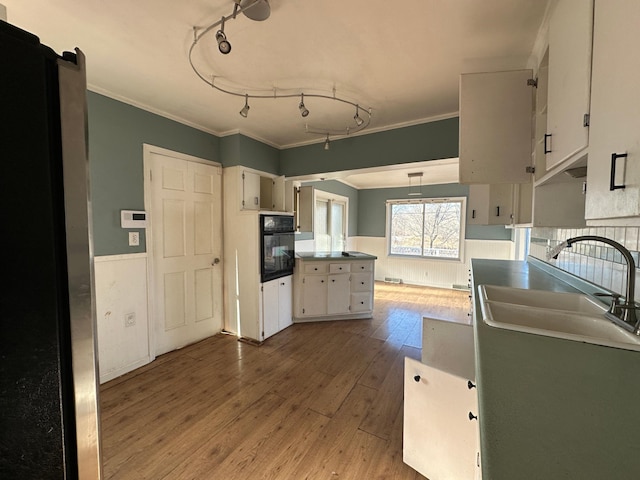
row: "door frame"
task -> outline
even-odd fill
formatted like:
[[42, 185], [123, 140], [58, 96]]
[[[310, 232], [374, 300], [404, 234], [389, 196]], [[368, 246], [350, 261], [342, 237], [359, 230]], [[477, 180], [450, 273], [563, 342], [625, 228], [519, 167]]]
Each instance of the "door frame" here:
[[[153, 236], [152, 195], [151, 172], [153, 161], [151, 155], [156, 154], [168, 156], [189, 162], [208, 165], [219, 168], [222, 175], [222, 163], [205, 159], [149, 144], [143, 143], [144, 201], [144, 208], [147, 213], [146, 236], [147, 274], [147, 304], [148, 320], [147, 324], [150, 362], [156, 359], [155, 325], [156, 311], [156, 289], [154, 273]], [[221, 258], [224, 258], [224, 231], [223, 204], [223, 191], [220, 192], [222, 229], [221, 236]], [[222, 323], [224, 327], [224, 307]], [[224, 290], [221, 297], [224, 301]], [[223, 277], [223, 291], [224, 289], [224, 275]]]

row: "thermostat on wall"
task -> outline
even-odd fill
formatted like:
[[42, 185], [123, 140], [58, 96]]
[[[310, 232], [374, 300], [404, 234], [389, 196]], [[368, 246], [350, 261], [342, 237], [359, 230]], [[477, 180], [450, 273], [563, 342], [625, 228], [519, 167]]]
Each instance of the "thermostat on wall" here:
[[121, 210], [121, 228], [146, 228], [146, 211]]

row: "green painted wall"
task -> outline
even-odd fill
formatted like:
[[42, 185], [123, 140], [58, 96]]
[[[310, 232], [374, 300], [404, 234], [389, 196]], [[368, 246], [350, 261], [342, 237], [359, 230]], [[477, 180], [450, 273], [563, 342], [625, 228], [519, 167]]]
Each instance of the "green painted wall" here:
[[141, 230], [140, 247], [128, 247], [128, 230], [120, 228], [120, 211], [124, 209], [144, 210], [143, 144], [146, 143], [206, 159], [220, 162], [219, 151], [219, 138], [215, 136], [95, 93], [88, 91], [88, 131], [94, 250], [96, 256], [145, 252], [145, 231]]
[[277, 175], [280, 169], [280, 150], [241, 134], [237, 134], [220, 138], [220, 154], [221, 162], [225, 167], [241, 165]]
[[370, 167], [447, 158], [454, 158], [458, 156], [458, 138], [459, 126], [457, 117], [408, 127], [365, 135], [351, 137], [332, 141], [330, 150], [323, 150], [323, 143], [287, 149], [280, 152], [280, 175], [292, 176], [339, 171]]
[[[411, 198], [407, 195], [411, 190], [408, 186], [400, 188], [370, 189], [358, 191], [358, 224], [357, 231], [359, 236], [384, 237], [386, 228], [386, 200]], [[492, 240], [511, 240], [511, 231], [502, 226], [485, 226], [467, 225], [465, 231], [465, 239]], [[441, 185], [430, 185], [422, 187], [423, 198], [450, 197], [468, 197], [468, 186], [457, 184], [445, 184]]]

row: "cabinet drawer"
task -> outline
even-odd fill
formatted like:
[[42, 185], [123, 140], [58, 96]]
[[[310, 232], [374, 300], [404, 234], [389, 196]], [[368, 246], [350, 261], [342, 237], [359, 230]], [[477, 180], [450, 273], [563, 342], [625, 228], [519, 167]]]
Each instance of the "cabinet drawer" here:
[[329, 273], [346, 273], [350, 272], [350, 263], [333, 263], [329, 264]]
[[373, 276], [369, 273], [353, 273], [351, 277], [351, 292], [371, 292], [373, 289]]
[[351, 293], [351, 299], [350, 303], [351, 307], [350, 310], [352, 313], [368, 311], [372, 311], [373, 298], [371, 293]]
[[312, 273], [318, 273], [320, 274], [327, 273], [327, 264], [324, 262], [312, 262], [314, 263], [304, 264], [304, 272], [305, 274]]
[[353, 262], [351, 267], [353, 272], [372, 272], [373, 270], [373, 265], [374, 265], [373, 261], [359, 261], [357, 262]]

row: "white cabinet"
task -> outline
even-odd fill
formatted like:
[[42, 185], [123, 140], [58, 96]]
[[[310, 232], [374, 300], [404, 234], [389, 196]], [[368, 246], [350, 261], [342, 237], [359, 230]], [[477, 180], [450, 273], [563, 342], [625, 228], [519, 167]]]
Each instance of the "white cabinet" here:
[[639, 218], [629, 219], [640, 215], [640, 90], [637, 85], [640, 74], [640, 56], [637, 51], [640, 40], [640, 2], [633, 0], [602, 0], [595, 3], [592, 85], [591, 96], [591, 117], [586, 206], [586, 216], [589, 225], [604, 224], [603, 219], [618, 218], [616, 225], [637, 224]]
[[465, 184], [527, 183], [531, 181], [531, 175], [526, 168], [531, 166], [531, 142], [533, 102], [533, 87], [527, 83], [532, 79], [532, 70], [502, 72], [465, 74], [460, 77], [459, 183]]
[[277, 333], [292, 324], [292, 276], [287, 276], [264, 283], [261, 288], [262, 294], [262, 339], [265, 339]]
[[371, 318], [373, 310], [374, 274], [374, 259], [366, 259], [354, 261], [341, 261], [337, 259], [322, 260], [297, 258], [294, 276], [294, 317], [296, 321], [325, 320], [332, 320], [346, 318]]
[[237, 198], [237, 210], [250, 210], [255, 211], [264, 210], [286, 212], [285, 183], [284, 177], [272, 175], [267, 173], [241, 166], [224, 167], [224, 175], [230, 179], [225, 190], [225, 202], [235, 202], [234, 196]]
[[261, 186], [260, 179], [260, 175], [256, 173], [247, 170], [243, 170], [241, 174], [241, 208], [245, 210], [260, 210], [260, 192]]
[[478, 411], [476, 389], [468, 386], [468, 380], [426, 365], [410, 358], [405, 358], [404, 389], [403, 461], [430, 480], [467, 480], [480, 478]]
[[507, 184], [496, 184], [492, 185], [469, 185], [469, 204], [467, 208], [467, 223], [479, 225], [508, 225], [512, 223], [512, 218], [514, 203], [514, 190], [513, 185]]
[[589, 133], [588, 122], [585, 122], [585, 115], [589, 114], [593, 18], [593, 0], [559, 0], [551, 17], [549, 25], [549, 37], [548, 68], [547, 131], [545, 136], [546, 152], [546, 170], [551, 169], [587, 147]]

